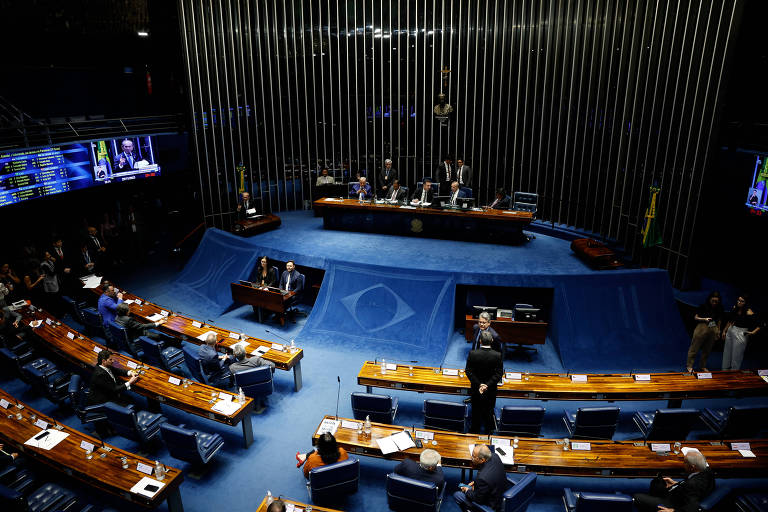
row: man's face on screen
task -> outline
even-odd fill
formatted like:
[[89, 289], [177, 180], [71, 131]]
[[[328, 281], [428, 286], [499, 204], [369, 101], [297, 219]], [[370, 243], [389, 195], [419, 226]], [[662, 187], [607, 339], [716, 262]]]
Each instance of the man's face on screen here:
[[133, 143], [130, 141], [124, 141], [122, 145], [122, 147], [123, 151], [127, 154], [131, 154], [133, 150]]

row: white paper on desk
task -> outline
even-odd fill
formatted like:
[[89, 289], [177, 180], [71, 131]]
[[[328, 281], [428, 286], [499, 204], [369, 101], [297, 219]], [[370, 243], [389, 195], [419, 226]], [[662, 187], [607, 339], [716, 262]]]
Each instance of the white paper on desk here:
[[[503, 464], [508, 465], [514, 465], [514, 449], [512, 445], [508, 445], [503, 447], [494, 446], [494, 450], [497, 456], [499, 457]], [[503, 450], [504, 454], [499, 452], [499, 448]]]
[[244, 352], [246, 352], [247, 347], [249, 346], [249, 342], [245, 341], [239, 341], [239, 342], [232, 345], [231, 348], [234, 350], [235, 347], [240, 346], [242, 347]]
[[390, 435], [389, 437], [376, 439], [377, 444], [383, 455], [385, 455], [399, 451], [397, 445]]
[[259, 346], [259, 347], [251, 352], [252, 355], [255, 355], [260, 356], [264, 354], [270, 350], [270, 348], [265, 346]]
[[235, 402], [224, 400], [218, 400], [212, 408], [212, 410], [228, 416], [239, 410], [241, 404]]
[[766, 382], [767, 384], [768, 382], [768, 376], [764, 376], [766, 375], [760, 377]]
[[247, 209], [246, 212], [247, 215], [251, 216], [256, 214], [256, 209], [254, 208], [249, 208], [251, 209]]
[[408, 432], [399, 432], [390, 436], [397, 446], [400, 451], [403, 451], [415, 446], [415, 444]]
[[156, 313], [146, 318], [152, 322], [157, 322], [163, 318], [164, 318], [162, 314]]
[[324, 433], [328, 432], [335, 435], [335, 434], [339, 427], [341, 422], [337, 420], [335, 420], [328, 418], [324, 418], [317, 430], [316, 434], [321, 435]]
[[234, 332], [230, 332], [228, 336], [232, 339], [240, 339], [240, 335], [239, 334]]
[[458, 376], [458, 369], [443, 369], [442, 373], [443, 373], [444, 376]]
[[750, 450], [740, 449], [739, 452], [743, 457], [750, 458], [754, 458], [757, 456]]
[[325, 198], [324, 201], [327, 202], [343, 202], [343, 199], [333, 198]]
[[213, 331], [208, 331], [204, 333], [196, 337], [200, 340], [204, 342], [205, 342], [207, 337], [212, 334], [217, 337], [217, 333]]
[[38, 319], [31, 322], [29, 324], [31, 328], [35, 328], [39, 327], [42, 323], [42, 320]]
[[122, 302], [129, 305], [134, 303], [135, 301], [132, 299], [127, 299]]
[[[149, 477], [143, 477], [139, 482], [130, 489], [131, 492], [137, 494], [151, 498], [155, 496], [162, 488], [165, 484], [154, 479]], [[148, 490], [145, 488], [149, 485], [157, 486], [157, 489], [153, 491]]]
[[[64, 439], [70, 435], [66, 432], [61, 431], [54, 429], [50, 430], [44, 430], [36, 434], [23, 444], [46, 450], [49, 450], [53, 448]], [[48, 432], [48, 435], [39, 440], [34, 439], [43, 432]]]
[[417, 209], [413, 206], [403, 205], [399, 207], [402, 209]]
[[359, 422], [350, 421], [346, 420], [341, 420], [341, 427], [344, 428], [348, 429], [357, 430], [360, 424]]
[[200, 328], [202, 327], [202, 323], [197, 321], [193, 321], [192, 320], [191, 325], [196, 328]]

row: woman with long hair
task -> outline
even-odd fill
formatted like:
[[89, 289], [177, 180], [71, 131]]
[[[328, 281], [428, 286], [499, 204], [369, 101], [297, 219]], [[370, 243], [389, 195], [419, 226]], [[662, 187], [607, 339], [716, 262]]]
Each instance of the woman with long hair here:
[[314, 468], [346, 460], [348, 459], [348, 455], [344, 448], [339, 446], [334, 436], [331, 433], [327, 432], [319, 436], [315, 450], [306, 454], [297, 453], [296, 458], [298, 462], [296, 467], [304, 466], [303, 470], [305, 478], [309, 479], [309, 472]]
[[725, 342], [724, 346], [722, 368], [724, 370], [740, 370], [749, 337], [754, 336], [760, 329], [756, 316], [750, 307], [747, 296], [743, 294], [737, 298], [736, 303], [727, 318], [727, 323], [724, 329]]
[[277, 287], [278, 283], [278, 277], [276, 267], [271, 266], [267, 256], [261, 256], [259, 259], [259, 264], [256, 277], [254, 281], [259, 286]]

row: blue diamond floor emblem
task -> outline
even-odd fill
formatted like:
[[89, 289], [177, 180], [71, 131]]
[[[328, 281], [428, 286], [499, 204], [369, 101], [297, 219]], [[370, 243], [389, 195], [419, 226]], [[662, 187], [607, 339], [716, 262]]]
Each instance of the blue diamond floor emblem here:
[[413, 316], [415, 312], [402, 298], [389, 287], [380, 283], [339, 299], [360, 328], [370, 333], [376, 332], [392, 326]]

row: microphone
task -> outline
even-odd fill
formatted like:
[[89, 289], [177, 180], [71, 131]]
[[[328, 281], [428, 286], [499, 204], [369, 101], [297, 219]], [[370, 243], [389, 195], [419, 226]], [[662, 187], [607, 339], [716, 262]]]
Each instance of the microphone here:
[[336, 413], [335, 417], [338, 422], [338, 410], [339, 406], [340, 388], [340, 378], [337, 374], [337, 379], [338, 385], [337, 394]]
[[265, 333], [266, 332], [275, 336], [286, 342], [290, 343], [291, 342], [295, 342], [295, 340], [293, 339], [288, 339], [275, 332], [268, 329], [265, 329]]

